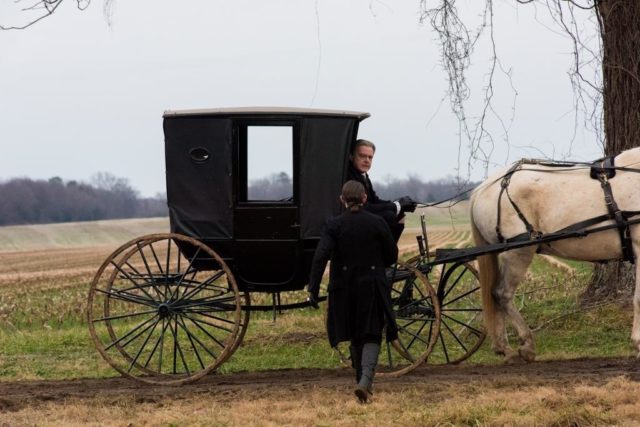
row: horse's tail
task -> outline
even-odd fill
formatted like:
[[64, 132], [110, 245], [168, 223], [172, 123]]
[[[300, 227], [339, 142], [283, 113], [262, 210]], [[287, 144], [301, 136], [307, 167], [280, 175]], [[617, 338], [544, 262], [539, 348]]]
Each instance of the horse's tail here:
[[[478, 257], [479, 277], [481, 290], [483, 309], [483, 315], [485, 327], [493, 342], [496, 331], [497, 307], [493, 298], [492, 291], [498, 283], [499, 277], [499, 270], [498, 257], [497, 253], [491, 253]], [[489, 244], [480, 233], [475, 223], [471, 209], [470, 217], [472, 233], [476, 246]]]

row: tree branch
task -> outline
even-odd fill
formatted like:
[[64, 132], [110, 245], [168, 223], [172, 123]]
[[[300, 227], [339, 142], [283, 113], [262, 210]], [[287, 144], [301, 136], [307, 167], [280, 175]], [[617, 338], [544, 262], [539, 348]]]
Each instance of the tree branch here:
[[[17, 25], [4, 25], [0, 24], [0, 30], [22, 30], [30, 27], [53, 14], [64, 1], [65, 0], [34, 0], [33, 2], [19, 9], [21, 14], [34, 13], [35, 15], [31, 16], [27, 19], [26, 23]], [[92, 0], [74, 0], [79, 10], [85, 10], [90, 4]], [[113, 0], [105, 0], [105, 11], [107, 4], [111, 4]], [[24, 0], [15, 0], [16, 5], [24, 3]]]

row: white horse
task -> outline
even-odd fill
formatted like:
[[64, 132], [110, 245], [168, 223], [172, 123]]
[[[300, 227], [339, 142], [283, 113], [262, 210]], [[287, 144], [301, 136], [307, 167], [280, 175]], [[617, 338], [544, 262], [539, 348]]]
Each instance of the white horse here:
[[[528, 232], [525, 222], [536, 232], [551, 233], [585, 220], [608, 214], [603, 189], [599, 180], [590, 178], [590, 166], [581, 165], [562, 167], [522, 163], [517, 170], [505, 169], [495, 174], [477, 188], [471, 196], [470, 208], [472, 231], [476, 245], [499, 243], [500, 235], [507, 239]], [[531, 331], [513, 302], [516, 286], [523, 278], [536, 252], [554, 255], [574, 260], [593, 261], [621, 259], [623, 255], [619, 230], [615, 228], [582, 237], [559, 240], [552, 243], [539, 244], [482, 256], [478, 258], [485, 324], [496, 354], [504, 355], [507, 362], [516, 361], [520, 358], [527, 362], [535, 360], [535, 342]], [[608, 180], [615, 201], [620, 211], [640, 211], [640, 169], [636, 172], [617, 169], [616, 175]], [[640, 351], [640, 259], [636, 261], [636, 286], [633, 300], [634, 314], [631, 338], [636, 350]], [[615, 166], [632, 169], [640, 167], [640, 148], [634, 148], [615, 156]], [[511, 320], [519, 338], [520, 346], [516, 353], [508, 344], [505, 327], [507, 318]], [[629, 226], [631, 246], [636, 256], [640, 258], [640, 224]], [[500, 195], [505, 174], [510, 177], [507, 189]], [[615, 220], [607, 220], [588, 228], [617, 223]]]

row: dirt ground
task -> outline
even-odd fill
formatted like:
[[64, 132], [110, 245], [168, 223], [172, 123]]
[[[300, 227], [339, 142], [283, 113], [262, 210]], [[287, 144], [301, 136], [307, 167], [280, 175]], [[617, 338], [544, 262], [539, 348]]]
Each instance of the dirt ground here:
[[[352, 384], [351, 369], [342, 368], [329, 370], [314, 369], [294, 370], [280, 370], [242, 373], [227, 375], [211, 375], [195, 383], [176, 387], [162, 387], [145, 385], [123, 378], [101, 379], [82, 379], [63, 381], [34, 381], [0, 382], [0, 412], [11, 412], [38, 405], [71, 399], [92, 399], [97, 398], [118, 400], [131, 398], [138, 403], [158, 402], [164, 399], [188, 399], [193, 396], [205, 394], [217, 401], [226, 401], [239, 394], [264, 398], [274, 392], [280, 397], [287, 394], [299, 395], [306, 389], [326, 388], [331, 390], [348, 392]], [[596, 386], [606, 383], [620, 376], [634, 382], [640, 382], [640, 361], [633, 359], [607, 358], [603, 359], [585, 359], [537, 362], [525, 365], [486, 365], [424, 366], [398, 378], [380, 378], [376, 385], [378, 392], [390, 393], [401, 392], [411, 387], [424, 386], [435, 393], [435, 399], [439, 390], [455, 385], [478, 385], [483, 382], [488, 388], [517, 388], [521, 385], [560, 388], [578, 384]]]

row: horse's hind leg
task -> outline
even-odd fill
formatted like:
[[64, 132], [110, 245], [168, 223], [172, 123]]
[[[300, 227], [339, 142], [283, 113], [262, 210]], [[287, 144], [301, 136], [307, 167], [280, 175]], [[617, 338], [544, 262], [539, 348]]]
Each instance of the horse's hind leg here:
[[501, 278], [499, 284], [493, 291], [493, 295], [495, 300], [504, 314], [509, 317], [518, 335], [521, 344], [517, 353], [510, 349], [507, 338], [505, 324], [501, 328], [503, 336], [500, 338], [507, 351], [505, 351], [506, 361], [511, 362], [517, 361], [518, 356], [528, 362], [535, 360], [535, 344], [532, 333], [521, 314], [514, 304], [514, 297], [516, 288], [519, 282], [523, 279], [528, 267], [532, 260], [535, 252], [535, 247], [526, 247], [513, 250], [503, 253], [500, 257]]
[[635, 289], [633, 299], [634, 314], [631, 338], [637, 352], [637, 357], [640, 358], [640, 256], [639, 247], [634, 244], [634, 251], [636, 255], [635, 274]]

